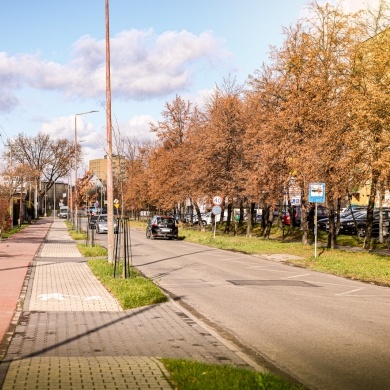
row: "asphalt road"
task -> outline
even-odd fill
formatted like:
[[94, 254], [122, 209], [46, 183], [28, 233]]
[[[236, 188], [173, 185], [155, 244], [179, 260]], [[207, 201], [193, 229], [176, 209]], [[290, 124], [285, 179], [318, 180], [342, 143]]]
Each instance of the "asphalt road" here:
[[[390, 389], [390, 289], [328, 275], [282, 264], [289, 255], [253, 256], [219, 250], [188, 243], [183, 240], [147, 240], [144, 232], [131, 230], [132, 264], [205, 320], [215, 327], [223, 336], [238, 343], [249, 354], [261, 364], [286, 373], [311, 389], [333, 389], [374, 390]], [[97, 240], [105, 242], [107, 235], [96, 235]]]

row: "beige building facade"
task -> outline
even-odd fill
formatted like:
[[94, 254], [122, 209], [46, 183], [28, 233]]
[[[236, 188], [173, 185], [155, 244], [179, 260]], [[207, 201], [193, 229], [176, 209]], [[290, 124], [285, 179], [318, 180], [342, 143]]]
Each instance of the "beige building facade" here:
[[[104, 156], [104, 158], [91, 160], [89, 162], [89, 170], [102, 182], [106, 183], [107, 179], [107, 156]], [[126, 176], [126, 159], [122, 156], [113, 156], [112, 160], [113, 172], [113, 176], [121, 175], [122, 178]]]

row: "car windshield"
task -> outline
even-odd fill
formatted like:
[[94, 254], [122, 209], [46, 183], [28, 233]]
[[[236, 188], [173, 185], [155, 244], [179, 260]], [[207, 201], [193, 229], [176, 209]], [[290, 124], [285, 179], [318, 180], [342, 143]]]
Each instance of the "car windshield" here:
[[163, 225], [174, 224], [174, 219], [169, 217], [165, 218], [163, 217], [159, 217], [156, 222], [158, 223], [156, 224]]
[[367, 214], [366, 211], [354, 211], [352, 216], [352, 213], [348, 215], [348, 216], [344, 218], [347, 219], [353, 219], [353, 218], [357, 219], [366, 217]]
[[107, 222], [107, 217], [105, 216], [100, 216], [99, 218], [99, 222]]

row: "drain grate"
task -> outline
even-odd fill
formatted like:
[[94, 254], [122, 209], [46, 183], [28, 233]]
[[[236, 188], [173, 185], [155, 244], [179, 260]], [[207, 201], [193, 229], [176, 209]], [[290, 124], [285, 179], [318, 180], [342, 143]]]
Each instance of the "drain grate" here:
[[238, 286], [285, 286], [306, 287], [320, 287], [313, 284], [302, 281], [284, 280], [228, 280], [227, 282], [231, 283]]

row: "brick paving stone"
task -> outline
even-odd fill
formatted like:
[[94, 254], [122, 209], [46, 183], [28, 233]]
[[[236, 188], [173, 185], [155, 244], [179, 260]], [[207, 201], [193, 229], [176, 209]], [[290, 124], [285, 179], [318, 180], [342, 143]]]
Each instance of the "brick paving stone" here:
[[106, 356], [99, 357], [68, 358], [46, 357], [39, 357], [13, 361], [10, 365], [7, 377], [3, 385], [3, 389], [12, 390], [26, 390], [37, 389], [41, 390], [66, 389], [78, 390], [83, 389], [119, 389], [137, 389], [141, 390], [150, 388], [163, 390], [172, 389], [166, 379], [169, 374], [161, 362], [154, 358], [139, 356], [135, 357], [119, 356], [114, 357]]
[[26, 310], [35, 311], [122, 311], [121, 307], [114, 297], [106, 290], [91, 272], [86, 263], [45, 261], [38, 260], [34, 265], [34, 276], [30, 298], [25, 306]]

